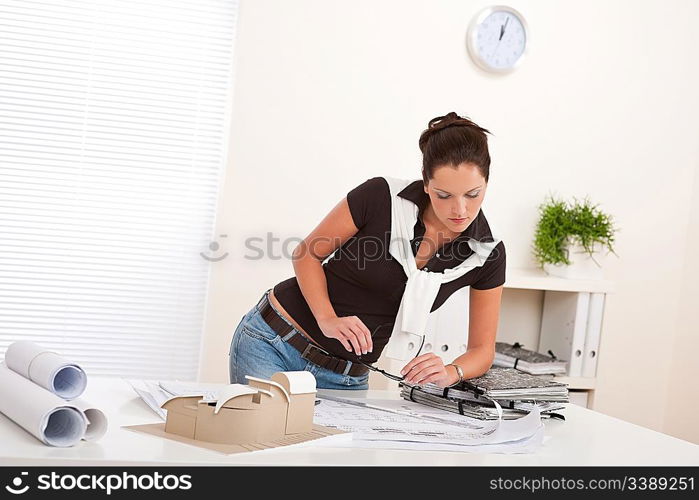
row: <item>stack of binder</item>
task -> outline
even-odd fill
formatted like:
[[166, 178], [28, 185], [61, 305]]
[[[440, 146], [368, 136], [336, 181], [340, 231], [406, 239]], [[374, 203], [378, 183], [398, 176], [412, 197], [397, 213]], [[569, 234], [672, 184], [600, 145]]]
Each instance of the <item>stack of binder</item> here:
[[405, 399], [483, 420], [494, 420], [499, 418], [499, 412], [495, 402], [501, 407], [503, 419], [516, 419], [538, 407], [542, 417], [554, 417], [564, 419], [557, 411], [564, 409], [565, 404], [569, 402], [567, 384], [556, 382], [550, 379], [528, 374], [512, 368], [494, 367], [480, 377], [471, 378], [452, 388], [442, 388], [430, 383], [423, 386], [415, 386], [401, 382], [401, 396]]
[[514, 368], [521, 371], [534, 375], [551, 374], [566, 374], [567, 361], [558, 359], [550, 350], [548, 355], [526, 349], [518, 343], [511, 344], [503, 342], [496, 342], [496, 351], [493, 366]]

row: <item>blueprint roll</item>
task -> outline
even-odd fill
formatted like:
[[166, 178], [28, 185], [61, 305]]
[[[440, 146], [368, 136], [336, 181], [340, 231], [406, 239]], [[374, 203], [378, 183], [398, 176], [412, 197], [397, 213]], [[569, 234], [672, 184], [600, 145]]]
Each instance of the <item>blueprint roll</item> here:
[[79, 443], [86, 433], [88, 422], [84, 413], [74, 405], [64, 400], [28, 379], [8, 368], [3, 362], [0, 366], [0, 412], [16, 423], [45, 444], [57, 447], [69, 447]]
[[5, 354], [5, 362], [7, 367], [60, 397], [66, 400], [71, 400], [80, 396], [85, 390], [87, 383], [87, 377], [83, 369], [78, 365], [67, 360], [53, 351], [46, 349], [31, 341], [17, 341], [10, 345]]
[[71, 401], [71, 404], [74, 405], [83, 412], [88, 422], [87, 428], [85, 434], [82, 439], [89, 441], [94, 441], [100, 439], [106, 432], [108, 424], [106, 415], [100, 410], [90, 403], [81, 398], [78, 398]]

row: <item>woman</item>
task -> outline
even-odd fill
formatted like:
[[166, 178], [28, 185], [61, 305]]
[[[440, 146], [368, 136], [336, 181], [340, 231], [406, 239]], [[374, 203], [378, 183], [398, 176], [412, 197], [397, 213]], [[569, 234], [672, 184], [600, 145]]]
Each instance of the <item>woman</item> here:
[[[233, 335], [230, 348], [230, 383], [246, 383], [245, 375], [268, 378], [277, 371], [308, 370], [315, 375], [318, 388], [339, 389], [368, 389], [368, 371], [377, 360], [391, 335], [406, 287], [407, 273], [391, 252], [392, 209], [406, 203], [393, 197], [386, 177], [374, 177], [353, 188], [298, 246], [293, 253], [295, 276], [281, 282], [265, 292], [259, 302], [242, 318]], [[435, 273], [451, 272], [472, 255], [473, 241], [489, 241], [494, 246], [483, 263], [455, 279], [439, 284], [430, 311], [436, 310], [454, 291], [470, 285], [468, 350], [446, 365], [439, 356], [429, 352], [415, 356], [401, 370], [402, 379], [409, 384], [433, 383], [443, 388], [485, 373], [492, 364], [506, 262], [504, 243], [494, 239], [481, 208], [488, 183], [490, 160], [485, 129], [451, 111], [445, 116], [434, 118], [420, 136], [419, 146], [423, 154], [422, 179], [407, 183], [397, 195], [418, 206], [417, 216], [410, 244], [418, 270]]]

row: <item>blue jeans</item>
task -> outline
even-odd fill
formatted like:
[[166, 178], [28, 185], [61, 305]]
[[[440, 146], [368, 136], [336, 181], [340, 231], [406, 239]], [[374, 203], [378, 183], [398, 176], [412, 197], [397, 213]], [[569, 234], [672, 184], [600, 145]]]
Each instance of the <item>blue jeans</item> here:
[[[266, 323], [255, 305], [242, 318], [235, 330], [231, 341], [229, 353], [229, 373], [230, 383], [248, 384], [245, 375], [268, 379], [275, 373], [281, 371], [309, 371], [315, 376], [317, 389], [345, 389], [364, 390], [368, 389], [368, 373], [356, 377], [345, 374], [339, 374], [315, 364], [301, 357], [301, 353], [286, 341], [294, 335], [303, 335], [281, 315], [279, 316], [293, 328], [283, 339]], [[353, 364], [348, 363], [345, 373]]]

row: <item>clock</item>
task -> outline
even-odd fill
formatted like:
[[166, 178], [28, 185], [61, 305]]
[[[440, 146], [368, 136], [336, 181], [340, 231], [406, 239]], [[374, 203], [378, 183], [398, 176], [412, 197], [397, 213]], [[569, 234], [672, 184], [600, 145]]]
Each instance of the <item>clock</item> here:
[[479, 67], [489, 72], [502, 73], [510, 72], [519, 66], [525, 53], [529, 39], [529, 35], [526, 23], [522, 15], [514, 9], [506, 6], [491, 6], [480, 11], [473, 19], [468, 29], [467, 40], [467, 46], [470, 56]]

